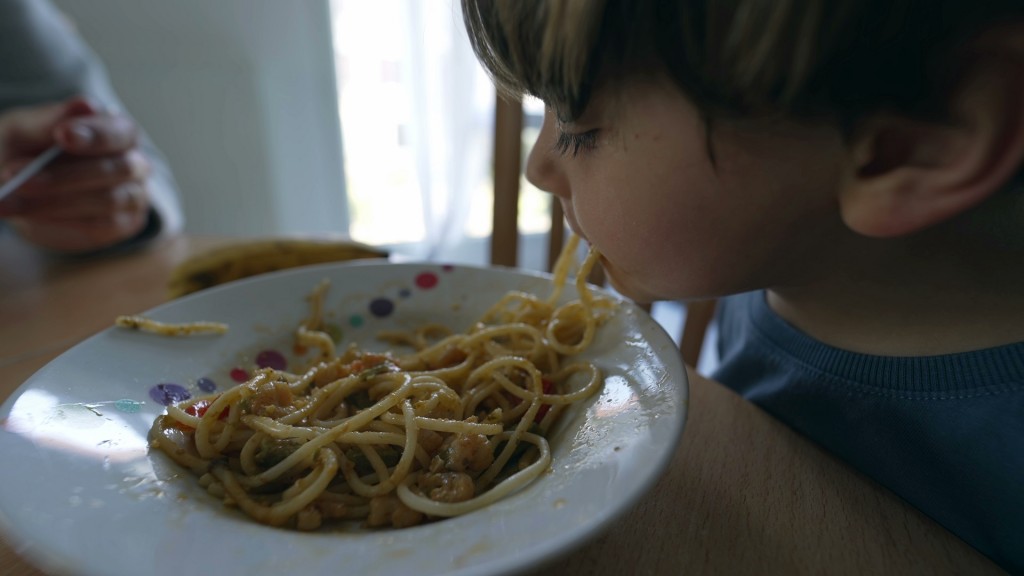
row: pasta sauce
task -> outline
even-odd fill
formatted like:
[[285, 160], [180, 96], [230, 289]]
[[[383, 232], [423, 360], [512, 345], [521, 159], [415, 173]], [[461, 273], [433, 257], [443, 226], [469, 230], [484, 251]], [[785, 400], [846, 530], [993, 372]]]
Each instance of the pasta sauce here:
[[339, 352], [320, 322], [327, 283], [316, 286], [310, 296], [310, 316], [295, 330], [296, 343], [317, 350], [318, 358], [301, 374], [264, 367], [245, 382], [223, 392], [172, 405], [153, 423], [151, 445], [194, 473], [209, 492], [263, 524], [307, 530], [342, 521], [360, 521], [368, 527], [402, 527], [472, 512], [530, 484], [551, 465], [551, 451], [546, 436], [566, 407], [592, 396], [602, 387], [603, 375], [595, 365], [571, 359], [589, 346], [598, 328], [615, 309], [614, 300], [591, 291], [584, 281], [600, 256], [592, 249], [575, 275], [578, 298], [559, 306], [579, 239], [572, 236], [555, 267], [554, 292], [547, 298], [511, 291], [463, 333], [453, 334], [439, 326], [425, 326], [412, 333], [387, 333], [380, 336], [408, 353], [371, 353], [353, 345]]

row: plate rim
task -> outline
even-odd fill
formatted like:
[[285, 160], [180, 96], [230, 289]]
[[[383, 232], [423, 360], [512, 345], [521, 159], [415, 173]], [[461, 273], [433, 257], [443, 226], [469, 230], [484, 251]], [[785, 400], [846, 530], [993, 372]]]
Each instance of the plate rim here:
[[[651, 471], [638, 482], [631, 484], [629, 492], [614, 506], [604, 506], [591, 522], [564, 533], [558, 539], [546, 541], [531, 548], [530, 553], [510, 560], [511, 553], [499, 557], [446, 572], [460, 576], [475, 574], [512, 574], [538, 567], [585, 546], [602, 533], [616, 520], [629, 513], [663, 476], [665, 471], [676, 455], [690, 416], [690, 379], [680, 354], [668, 356], [676, 366], [669, 366], [669, 373], [681, 375], [670, 385], [680, 409], [670, 415], [669, 441], [647, 468]], [[355, 268], [385, 268], [448, 267], [486, 274], [495, 272], [533, 280], [553, 280], [554, 274], [547, 272], [513, 267], [410, 260], [398, 262], [387, 260], [369, 259], [308, 265], [270, 272], [225, 283], [158, 304], [138, 313], [144, 315], [159, 314], [163, 311], [219, 292], [243, 289], [245, 285], [270, 281], [275, 278], [310, 275], [320, 271]], [[66, 572], [62, 563], [53, 561], [53, 547], [47, 547], [45, 542], [21, 533], [0, 504], [0, 532], [13, 551], [38, 567], [54, 573], [94, 574], [87, 570], [83, 572]], [[18, 398], [33, 387], [34, 382], [67, 354], [117, 329], [111, 325], [81, 340], [46, 363], [19, 385], [0, 405], [0, 418], [6, 419]], [[635, 303], [602, 287], [587, 283], [591, 289], [614, 298], [621, 305], [632, 309], [633, 313], [648, 314]], [[643, 322], [649, 328], [653, 327], [668, 343], [673, 341], [663, 326], [648, 316]], [[567, 290], [574, 292], [571, 283], [566, 283]], [[147, 449], [146, 460], [152, 457]], [[0, 432], [11, 433], [0, 427]]]

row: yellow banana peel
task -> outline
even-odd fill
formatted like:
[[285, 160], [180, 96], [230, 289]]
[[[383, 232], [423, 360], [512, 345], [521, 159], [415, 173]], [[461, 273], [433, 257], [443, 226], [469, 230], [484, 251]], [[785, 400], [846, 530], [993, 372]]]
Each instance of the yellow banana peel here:
[[227, 282], [278, 270], [314, 264], [372, 258], [385, 258], [389, 255], [385, 250], [349, 240], [324, 238], [298, 238], [276, 237], [241, 241], [213, 248], [190, 257], [173, 269], [168, 285], [170, 298], [175, 298]]

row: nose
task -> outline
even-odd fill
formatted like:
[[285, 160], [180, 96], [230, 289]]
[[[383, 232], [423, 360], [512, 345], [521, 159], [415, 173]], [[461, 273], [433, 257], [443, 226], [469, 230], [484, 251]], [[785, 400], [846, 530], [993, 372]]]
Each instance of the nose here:
[[525, 172], [527, 180], [539, 189], [563, 198], [568, 198], [569, 194], [568, 182], [561, 168], [560, 163], [561, 158], [555, 149], [556, 135], [556, 126], [554, 116], [550, 111], [545, 110], [540, 132], [529, 154]]

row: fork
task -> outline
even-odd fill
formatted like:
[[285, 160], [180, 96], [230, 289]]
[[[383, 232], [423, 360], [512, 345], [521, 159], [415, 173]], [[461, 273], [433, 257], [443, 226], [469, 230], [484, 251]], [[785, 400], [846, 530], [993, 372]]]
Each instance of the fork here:
[[53, 145], [36, 157], [10, 179], [0, 187], [0, 201], [23, 184], [30, 178], [38, 173], [61, 154], [62, 150], [58, 145]]

